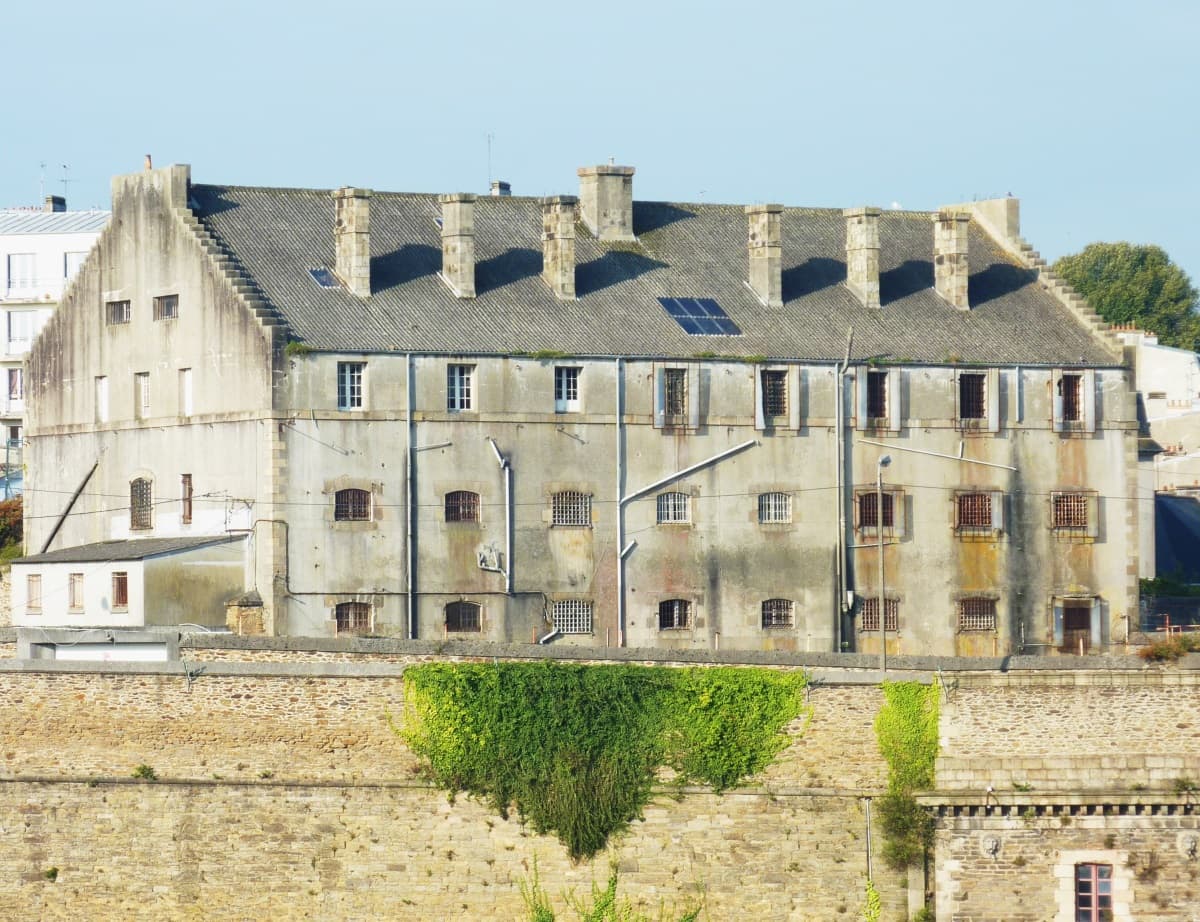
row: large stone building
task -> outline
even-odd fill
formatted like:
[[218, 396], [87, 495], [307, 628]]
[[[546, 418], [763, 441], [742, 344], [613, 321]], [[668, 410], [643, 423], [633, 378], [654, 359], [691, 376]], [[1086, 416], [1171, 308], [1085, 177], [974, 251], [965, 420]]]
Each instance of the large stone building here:
[[[1016, 199], [977, 202], [932, 213], [634, 202], [632, 167], [581, 168], [578, 198], [407, 194], [194, 185], [184, 165], [115, 178], [112, 222], [31, 354], [29, 458], [38, 488], [26, 504], [29, 547], [55, 551], [110, 540], [244, 534], [245, 585], [230, 588], [232, 624], [273, 634], [322, 635], [345, 632], [663, 647], [878, 651], [881, 613], [890, 653], [1100, 652], [1124, 641], [1137, 602], [1136, 405], [1119, 343], [1019, 237]], [[48, 598], [34, 612], [16, 587], [15, 624], [103, 624], [103, 610], [57, 613]], [[187, 620], [219, 625], [226, 612], [202, 611]], [[17, 582], [38, 574], [33, 562], [17, 566]]]

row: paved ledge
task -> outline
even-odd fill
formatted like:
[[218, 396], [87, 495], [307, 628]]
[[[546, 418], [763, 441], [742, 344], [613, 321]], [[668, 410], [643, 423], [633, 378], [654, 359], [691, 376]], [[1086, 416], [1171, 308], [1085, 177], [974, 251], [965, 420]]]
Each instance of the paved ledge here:
[[1164, 789], [1133, 792], [1129, 790], [1089, 790], [1034, 792], [989, 792], [981, 789], [976, 791], [930, 792], [916, 795], [917, 802], [924, 806], [941, 808], [950, 811], [969, 811], [969, 815], [1004, 816], [1030, 809], [1043, 812], [1048, 808], [1076, 808], [1071, 812], [1097, 815], [1131, 813], [1160, 808], [1168, 809], [1172, 812], [1195, 813], [1200, 814], [1200, 793], [1182, 793]]

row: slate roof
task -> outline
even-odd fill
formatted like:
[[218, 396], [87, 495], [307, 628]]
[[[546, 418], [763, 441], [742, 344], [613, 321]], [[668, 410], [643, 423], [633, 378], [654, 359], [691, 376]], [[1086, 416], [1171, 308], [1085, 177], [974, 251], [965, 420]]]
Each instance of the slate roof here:
[[[541, 208], [537, 198], [480, 196], [475, 207], [477, 299], [457, 300], [441, 279], [440, 207], [434, 194], [371, 193], [372, 297], [361, 300], [342, 288], [321, 289], [307, 270], [334, 265], [334, 204], [329, 191], [192, 185], [189, 196], [196, 215], [251, 276], [297, 337], [314, 350], [500, 354], [552, 350], [581, 355], [692, 356], [703, 353], [830, 360], [843, 357], [848, 327], [854, 328], [854, 357], [886, 355], [900, 361], [1114, 365], [1113, 356], [1022, 266], [972, 221], [969, 246], [971, 311], [959, 312], [933, 293], [932, 220], [928, 212], [885, 211], [880, 219], [882, 311], [865, 309], [845, 285], [844, 220], [839, 209], [786, 208], [783, 215], [783, 309], [764, 308], [745, 284], [747, 219], [742, 206], [634, 202], [635, 244], [601, 244], [578, 225], [576, 302], [557, 301], [541, 277]], [[742, 336], [689, 336], [663, 311], [658, 297], [715, 298], [742, 331]]]
[[47, 234], [97, 233], [103, 230], [110, 218], [110, 212], [97, 210], [54, 212], [14, 209], [12, 210], [0, 210], [0, 234], [10, 235]]
[[242, 536], [208, 536], [155, 538], [115, 540], [59, 549], [14, 560], [14, 564], [69, 563], [98, 563], [139, 560], [216, 544], [229, 543], [242, 540]]

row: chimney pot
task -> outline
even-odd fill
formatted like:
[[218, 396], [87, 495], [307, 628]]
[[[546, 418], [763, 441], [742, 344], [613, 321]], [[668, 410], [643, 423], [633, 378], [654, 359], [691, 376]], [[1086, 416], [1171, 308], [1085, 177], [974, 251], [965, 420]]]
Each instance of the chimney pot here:
[[48, 213], [59, 212], [64, 212], [67, 210], [65, 197], [57, 195], [45, 196], [43, 210]]
[[762, 303], [768, 307], [783, 307], [782, 278], [782, 241], [781, 220], [783, 206], [779, 204], [750, 205], [745, 208], [748, 225], [748, 284]]
[[457, 298], [472, 298], [476, 297], [475, 280], [475, 255], [474, 206], [476, 195], [469, 193], [452, 193], [439, 195], [438, 200], [442, 207], [442, 277]]
[[498, 197], [507, 197], [511, 196], [511, 184], [502, 180], [493, 180], [490, 184], [490, 195]]
[[335, 203], [335, 271], [349, 290], [358, 297], [368, 297], [371, 293], [370, 264], [370, 190], [344, 187], [333, 192]]
[[633, 228], [633, 212], [632, 179], [635, 171], [634, 167], [609, 164], [580, 168], [576, 171], [580, 179], [580, 215], [583, 222], [598, 240], [609, 242], [618, 241], [632, 242], [636, 240]]
[[152, 158], [151, 154], [147, 153], [144, 157], [144, 170], [148, 171], [153, 169], [152, 162]]
[[576, 299], [575, 276], [575, 212], [579, 199], [573, 196], [549, 196], [541, 199], [543, 226], [543, 268], [542, 277], [559, 300], [572, 300]]
[[879, 220], [881, 211], [878, 207], [863, 206], [843, 210], [846, 227], [847, 286], [866, 308], [880, 309], [879, 255], [880, 251]]
[[941, 210], [932, 217], [934, 228], [934, 279], [936, 292], [953, 306], [962, 310], [969, 310], [968, 285], [969, 281], [968, 244], [970, 215], [961, 211]]

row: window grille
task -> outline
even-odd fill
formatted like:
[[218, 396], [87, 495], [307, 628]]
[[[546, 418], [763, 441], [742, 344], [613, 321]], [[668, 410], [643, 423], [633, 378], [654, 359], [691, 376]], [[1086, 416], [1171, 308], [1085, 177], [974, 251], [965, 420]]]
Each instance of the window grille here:
[[767, 599], [762, 602], [762, 625], [763, 629], [772, 628], [793, 627], [793, 619], [794, 603], [787, 599]]
[[371, 494], [367, 490], [348, 488], [335, 492], [335, 521], [366, 521], [371, 519]]
[[481, 607], [476, 603], [461, 601], [448, 604], [445, 609], [445, 624], [447, 632], [481, 632]]
[[[879, 519], [877, 504], [878, 496], [875, 491], [864, 491], [858, 495], [859, 509], [859, 520], [860, 528], [874, 528], [878, 526]], [[894, 494], [887, 492], [882, 492], [883, 528], [893, 528], [895, 521], [895, 499]]]
[[676, 492], [661, 493], [657, 498], [657, 520], [659, 524], [670, 523], [686, 523], [690, 521], [690, 498], [688, 494]]
[[788, 415], [787, 383], [788, 372], [784, 370], [763, 370], [761, 375], [762, 410], [764, 417], [780, 417]]
[[564, 634], [592, 634], [593, 602], [585, 600], [572, 599], [553, 602], [552, 610], [552, 621], [555, 628]]
[[996, 599], [973, 597], [959, 600], [958, 605], [958, 629], [962, 632], [990, 632], [996, 630]]
[[555, 412], [567, 412], [579, 409], [579, 376], [581, 369], [577, 367], [555, 367]]
[[145, 478], [136, 478], [131, 482], [130, 491], [130, 529], [148, 529], [152, 527], [152, 484], [150, 480]]
[[27, 575], [27, 593], [26, 608], [28, 612], [35, 613], [41, 612], [42, 608], [42, 578], [40, 574]]
[[959, 494], [956, 498], [956, 528], [991, 528], [993, 523], [992, 508], [992, 497], [989, 492]]
[[68, 579], [68, 608], [72, 611], [82, 611], [84, 607], [83, 594], [84, 575], [81, 573], [70, 573]]
[[1057, 493], [1052, 495], [1053, 513], [1053, 528], [1058, 529], [1088, 529], [1088, 496], [1084, 493]]
[[172, 295], [158, 296], [153, 299], [153, 321], [159, 321], [178, 318], [179, 295], [173, 294]]
[[339, 410], [361, 409], [363, 405], [363, 382], [366, 364], [361, 362], [338, 362], [337, 367], [337, 397]]
[[664, 368], [663, 384], [664, 388], [663, 401], [664, 413], [670, 417], [684, 417], [687, 413], [687, 370], [680, 368]]
[[590, 526], [592, 522], [592, 515], [591, 508], [592, 498], [590, 494], [572, 491], [564, 491], [554, 494], [552, 501], [552, 524], [570, 526]]
[[335, 606], [336, 633], [352, 633], [367, 632], [371, 630], [371, 604], [364, 602], [342, 602]]
[[181, 474], [181, 524], [191, 524], [193, 516], [193, 495], [192, 474]]
[[127, 300], [111, 301], [105, 303], [106, 324], [110, 325], [129, 324], [131, 317], [131, 303], [128, 299]]
[[128, 609], [128, 576], [127, 572], [114, 572], [112, 575], [112, 605], [114, 609]]
[[659, 615], [659, 626], [660, 630], [688, 629], [691, 624], [691, 602], [681, 599], [672, 599], [661, 602], [658, 609]]
[[781, 523], [787, 523], [791, 521], [791, 494], [780, 492], [771, 492], [758, 495], [758, 515], [760, 524]]
[[457, 364], [447, 366], [447, 410], [454, 412], [471, 410], [473, 406], [473, 378], [474, 366]]
[[1106, 922], [1113, 918], [1113, 896], [1112, 865], [1106, 864], [1084, 863], [1075, 866], [1075, 910], [1074, 919], [1078, 922]]
[[[878, 597], [869, 597], [862, 600], [860, 627], [861, 632], [879, 632], [879, 630]], [[898, 632], [898, 599], [885, 599], [885, 632]]]
[[1062, 401], [1062, 419], [1066, 422], [1082, 422], [1082, 376], [1078, 374], [1063, 374], [1059, 382], [1059, 390]]
[[963, 420], [982, 420], [986, 418], [986, 375], [979, 373], [960, 373], [959, 378], [959, 417]]
[[867, 396], [867, 416], [871, 419], [886, 419], [888, 415], [887, 390], [888, 373], [884, 371], [868, 371], [867, 376], [868, 391]]
[[468, 491], [453, 491], [445, 495], [445, 521], [450, 522], [480, 522], [480, 498], [478, 494]]

